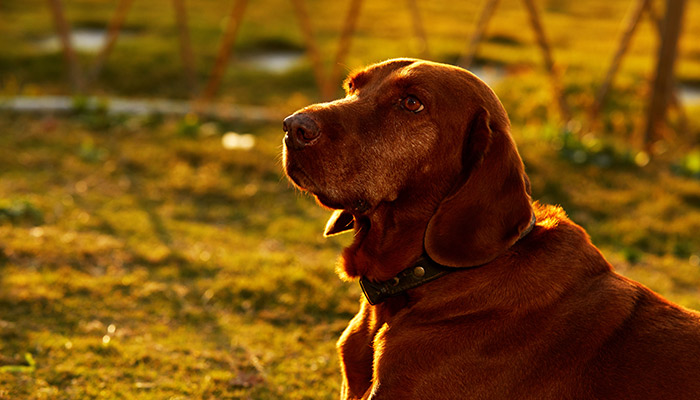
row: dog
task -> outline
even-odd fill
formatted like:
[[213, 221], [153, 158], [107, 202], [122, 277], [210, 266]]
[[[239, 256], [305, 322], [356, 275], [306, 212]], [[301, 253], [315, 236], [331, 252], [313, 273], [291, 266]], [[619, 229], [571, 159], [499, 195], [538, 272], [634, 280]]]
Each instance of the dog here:
[[346, 78], [344, 99], [304, 107], [284, 120], [283, 168], [295, 186], [312, 194], [321, 205], [334, 210], [324, 232], [326, 236], [354, 230], [354, 242], [343, 250], [339, 270], [342, 278], [358, 278], [364, 294], [359, 311], [337, 342], [343, 378], [341, 399], [700, 399], [700, 315], [665, 300], [642, 285], [616, 274], [582, 228], [571, 221], [561, 208], [533, 202], [523, 163], [511, 136], [508, 115], [494, 92], [472, 73], [458, 67], [414, 59], [394, 59], [366, 67]]

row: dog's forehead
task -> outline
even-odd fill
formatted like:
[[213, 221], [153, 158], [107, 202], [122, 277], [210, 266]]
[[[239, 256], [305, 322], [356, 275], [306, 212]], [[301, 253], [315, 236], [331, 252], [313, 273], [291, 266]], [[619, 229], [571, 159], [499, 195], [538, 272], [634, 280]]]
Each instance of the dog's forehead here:
[[457, 84], [460, 82], [466, 82], [473, 86], [487, 86], [482, 80], [471, 72], [458, 66], [427, 61], [422, 61], [410, 65], [397, 71], [397, 73], [400, 77], [420, 79], [424, 78], [434, 82], [448, 82], [451, 84]]
[[409, 59], [394, 59], [384, 62], [375, 64], [365, 67], [350, 74], [346, 81], [351, 82], [357, 87], [365, 86], [374, 83], [385, 80], [390, 76], [412, 64], [419, 62], [419, 60]]
[[413, 83], [426, 82], [436, 84], [459, 85], [465, 83], [473, 89], [479, 88], [486, 85], [475, 75], [469, 71], [462, 68], [450, 65], [422, 60], [404, 58], [391, 60], [369, 66], [348, 76], [347, 82], [352, 82], [355, 87], [372, 86], [376, 84]]

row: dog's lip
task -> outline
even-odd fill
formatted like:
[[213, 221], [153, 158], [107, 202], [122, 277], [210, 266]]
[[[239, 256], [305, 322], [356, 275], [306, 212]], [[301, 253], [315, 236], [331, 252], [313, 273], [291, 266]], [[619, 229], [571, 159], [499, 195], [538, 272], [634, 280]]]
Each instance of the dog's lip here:
[[290, 178], [295, 185], [301, 189], [313, 193], [313, 190], [316, 186], [313, 180], [301, 167], [294, 163], [288, 162], [287, 163], [285, 170], [286, 175]]
[[357, 200], [351, 204], [332, 199], [332, 196], [328, 196], [328, 192], [323, 190], [323, 186], [318, 184], [294, 157], [291, 157], [293, 153], [287, 148], [285, 143], [283, 163], [285, 174], [298, 189], [309, 193], [316, 197], [321, 206], [332, 209], [345, 209], [354, 214], [365, 214], [374, 209], [373, 205], [365, 200], [362, 200], [363, 207], [359, 210]]
[[331, 209], [342, 209], [346, 207], [328, 198], [319, 188], [319, 187], [304, 169], [292, 162], [288, 162], [285, 168], [286, 173], [295, 186], [302, 190], [310, 193], [315, 196], [320, 204]]

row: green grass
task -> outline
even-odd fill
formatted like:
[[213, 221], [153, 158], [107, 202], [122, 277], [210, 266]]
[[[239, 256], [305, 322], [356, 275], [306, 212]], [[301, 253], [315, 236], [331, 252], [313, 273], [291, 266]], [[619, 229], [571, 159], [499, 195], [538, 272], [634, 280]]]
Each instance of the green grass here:
[[[287, 184], [280, 167], [281, 124], [192, 118], [114, 116], [80, 106], [85, 102], [78, 96], [74, 113], [65, 116], [0, 114], [0, 399], [169, 399], [310, 399], [337, 398], [340, 378], [334, 343], [357, 308], [360, 292], [356, 284], [341, 282], [333, 271], [336, 258], [351, 237], [323, 239], [321, 233], [329, 213]], [[564, 206], [622, 273], [686, 306], [700, 310], [700, 156], [697, 149], [700, 120], [698, 107], [685, 107], [685, 130], [677, 113], [671, 113], [672, 130], [647, 165], [638, 145], [655, 32], [645, 19], [601, 116], [601, 131], [580, 137], [576, 134], [610, 60], [629, 1], [547, 1], [540, 4], [557, 61], [565, 68], [564, 87], [576, 117], [570, 126], [560, 127], [537, 51], [521, 1], [507, 0], [501, 3], [477, 56], [480, 63], [504, 66], [510, 75], [494, 87], [513, 120], [513, 132], [530, 175], [535, 199]], [[187, 98], [169, 0], [135, 2], [125, 27], [133, 35], [120, 40], [98, 81], [87, 94]], [[0, 1], [0, 91], [1, 95], [71, 93], [60, 54], [39, 52], [34, 43], [52, 33], [52, 22], [44, 0]], [[282, 115], [318, 99], [309, 62], [280, 75], [255, 70], [233, 60], [227, 72], [219, 101], [266, 105]], [[347, 70], [388, 57], [420, 55], [409, 12], [392, 2], [366, 1], [346, 66]], [[270, 48], [304, 49], [289, 1], [267, 0], [250, 5], [235, 48], [238, 55]], [[479, 7], [469, 2], [419, 3], [426, 22], [432, 60], [453, 61], [464, 49]], [[211, 0], [188, 0], [199, 82], [203, 84], [216, 54], [222, 22], [231, 3]], [[347, 3], [308, 1], [325, 62], [330, 65]], [[700, 83], [700, 43], [689, 39], [700, 35], [700, 8], [688, 3], [678, 73], [684, 83]], [[64, 1], [72, 26], [86, 28], [105, 26], [115, 3], [93, 0]], [[220, 136], [227, 131], [253, 134], [257, 144], [249, 151], [223, 149]], [[91, 64], [91, 55], [80, 54], [84, 68]]]
[[[39, 398], [65, 394], [73, 398], [166, 398], [173, 396], [200, 398], [253, 398], [310, 397], [313, 390], [332, 395], [338, 382], [333, 342], [356, 307], [358, 289], [339, 282], [332, 267], [342, 243], [322, 240], [320, 233], [327, 214], [290, 189], [281, 177], [278, 163], [279, 135], [277, 127], [248, 127], [259, 141], [253, 151], [224, 150], [218, 135], [196, 140], [179, 134], [175, 120], [145, 131], [135, 119], [103, 129], [91, 129], [84, 119], [39, 119], [3, 115], [0, 197], [17, 216], [0, 222], [0, 268], [2, 272], [0, 302], [0, 366], [26, 365], [25, 353], [35, 356], [35, 371], [0, 372], [0, 393], [7, 398]], [[100, 158], [85, 153], [85, 143], [100, 150]]]

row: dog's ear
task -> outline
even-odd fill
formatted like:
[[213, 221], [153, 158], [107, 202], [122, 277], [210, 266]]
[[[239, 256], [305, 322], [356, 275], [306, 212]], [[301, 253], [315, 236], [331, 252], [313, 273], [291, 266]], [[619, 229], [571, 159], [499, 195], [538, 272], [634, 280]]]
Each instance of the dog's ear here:
[[347, 231], [353, 229], [354, 223], [354, 218], [352, 214], [346, 211], [342, 210], [335, 210], [327, 222], [324, 232], [324, 237], [327, 237], [342, 233]]
[[507, 122], [496, 124], [490, 120], [489, 112], [482, 108], [476, 114], [465, 135], [462, 153], [462, 180], [442, 201], [428, 224], [425, 237], [425, 248], [428, 255], [440, 264], [456, 267], [474, 266], [488, 263], [507, 250], [530, 225], [532, 210], [524, 167], [510, 134]]

